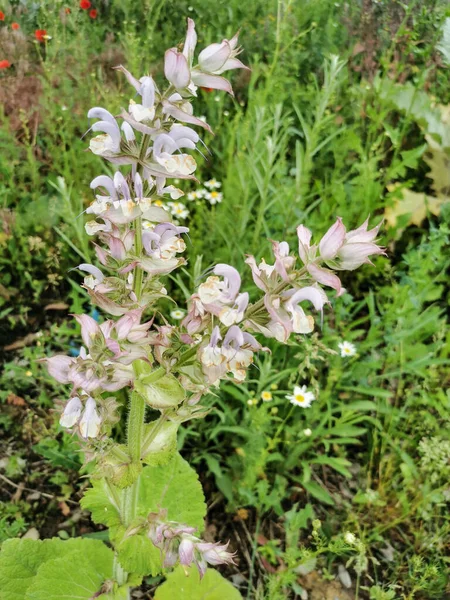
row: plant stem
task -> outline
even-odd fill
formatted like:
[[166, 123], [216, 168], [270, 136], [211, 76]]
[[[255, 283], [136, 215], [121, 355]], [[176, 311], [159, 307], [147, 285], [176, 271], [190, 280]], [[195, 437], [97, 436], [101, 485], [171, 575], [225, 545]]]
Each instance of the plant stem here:
[[[133, 289], [139, 302], [142, 292], [142, 288], [144, 271], [137, 265], [134, 270]], [[142, 243], [142, 218], [140, 217], [136, 219], [135, 228], [135, 250], [136, 256], [140, 257], [142, 253], [143, 244]]]
[[249, 574], [248, 585], [246, 600], [249, 600], [251, 592], [253, 587], [252, 582], [254, 573], [254, 569], [256, 557], [257, 546], [258, 542], [257, 540], [259, 533], [261, 521], [258, 513], [256, 524], [255, 531], [253, 541], [252, 554]]
[[128, 417], [128, 426], [127, 443], [130, 456], [134, 462], [139, 462], [141, 456], [141, 452], [145, 413], [145, 400], [141, 395], [134, 391], [131, 395], [129, 412]]

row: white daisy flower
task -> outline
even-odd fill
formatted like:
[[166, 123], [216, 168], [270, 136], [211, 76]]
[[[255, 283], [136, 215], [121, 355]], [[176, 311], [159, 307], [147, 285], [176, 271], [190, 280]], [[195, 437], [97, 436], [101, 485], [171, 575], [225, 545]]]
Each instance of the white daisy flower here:
[[170, 315], [172, 319], [179, 320], [183, 319], [185, 315], [185, 313], [183, 310], [179, 309], [174, 309], [176, 310], [171, 311]]
[[223, 194], [214, 190], [210, 192], [205, 194], [205, 198], [209, 201], [211, 205], [214, 205], [218, 203], [221, 203], [223, 198]]
[[188, 217], [189, 213], [189, 211], [183, 203], [177, 202], [169, 202], [168, 201], [167, 206], [171, 214], [175, 217], [179, 219], [184, 219]]
[[304, 430], [303, 429], [303, 434], [307, 437], [311, 436], [312, 432], [313, 431], [309, 428], [308, 428]]
[[305, 408], [310, 407], [312, 402], [316, 399], [313, 393], [308, 391], [306, 385], [302, 386], [295, 386], [294, 391], [292, 395], [287, 395], [286, 398], [293, 404]]
[[187, 195], [187, 199], [190, 201], [194, 201], [203, 198], [203, 194], [201, 190], [194, 190], [196, 191], [189, 192]]
[[221, 182], [217, 181], [216, 179], [212, 178], [204, 183], [205, 187], [207, 187], [209, 190], [218, 189], [221, 187]]
[[341, 357], [353, 356], [356, 355], [357, 350], [355, 345], [349, 342], [345, 341], [338, 344], [341, 353]]
[[261, 394], [261, 399], [265, 402], [267, 402], [272, 401], [273, 397], [271, 392], [269, 391], [263, 391]]

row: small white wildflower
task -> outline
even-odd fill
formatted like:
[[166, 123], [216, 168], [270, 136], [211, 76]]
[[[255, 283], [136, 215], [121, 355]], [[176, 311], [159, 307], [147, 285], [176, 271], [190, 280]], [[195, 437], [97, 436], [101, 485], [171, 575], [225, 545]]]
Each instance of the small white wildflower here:
[[185, 314], [186, 313], [182, 310], [180, 309], [176, 309], [172, 311], [171, 311], [170, 315], [172, 319], [180, 320], [184, 318]]
[[226, 110], [223, 112], [224, 116], [229, 116], [230, 112], [229, 114], [229, 111]]
[[214, 97], [214, 99], [216, 102], [220, 102], [221, 98], [221, 97], [217, 95], [217, 96]]
[[341, 357], [353, 356], [356, 355], [356, 346], [349, 342], [345, 341], [338, 344], [341, 353]]
[[204, 183], [205, 187], [206, 187], [210, 190], [217, 189], [221, 187], [221, 182], [217, 181], [217, 180], [213, 178], [205, 182]]
[[308, 391], [306, 385], [302, 386], [295, 386], [294, 391], [292, 395], [287, 395], [286, 398], [293, 404], [305, 408], [310, 407], [312, 402], [316, 399], [313, 393]]
[[203, 115], [198, 118], [204, 122], [206, 122], [206, 116]]
[[271, 392], [269, 391], [263, 391], [261, 394], [261, 399], [265, 402], [267, 402], [272, 401], [273, 397]]
[[65, 105], [62, 105], [61, 108], [62, 111], [67, 111], [68, 109], [69, 108]]
[[350, 545], [354, 545], [355, 544], [357, 540], [356, 536], [352, 533], [350, 532], [346, 532], [344, 535], [344, 539], [346, 543]]
[[196, 191], [189, 192], [187, 195], [187, 199], [190, 201], [192, 201], [200, 199], [203, 197], [203, 194], [201, 190], [194, 190]]
[[206, 199], [210, 202], [211, 205], [214, 205], [218, 203], [221, 203], [223, 198], [223, 194], [214, 190], [210, 192], [205, 194]]
[[171, 214], [177, 218], [182, 219], [184, 219], [188, 217], [189, 213], [189, 211], [183, 203], [177, 202], [169, 202], [168, 201], [167, 206]]
[[303, 430], [303, 434], [307, 437], [311, 436], [312, 432], [313, 431], [309, 428]]

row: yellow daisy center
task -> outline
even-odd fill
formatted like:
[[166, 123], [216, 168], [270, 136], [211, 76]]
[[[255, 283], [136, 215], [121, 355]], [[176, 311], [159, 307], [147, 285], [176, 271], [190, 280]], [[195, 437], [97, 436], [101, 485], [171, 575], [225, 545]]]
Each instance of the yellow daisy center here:
[[296, 402], [301, 403], [305, 402], [305, 398], [304, 395], [300, 394], [296, 394], [294, 397]]

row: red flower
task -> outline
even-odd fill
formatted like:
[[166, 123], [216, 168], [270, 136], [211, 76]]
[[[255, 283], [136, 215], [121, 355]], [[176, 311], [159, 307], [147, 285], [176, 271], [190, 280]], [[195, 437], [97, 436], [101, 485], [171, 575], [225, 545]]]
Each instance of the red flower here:
[[214, 91], [214, 88], [205, 87], [201, 87], [202, 90], [207, 92], [210, 93]]
[[4, 21], [5, 19], [5, 15], [1, 10], [0, 12], [0, 21]]
[[96, 19], [98, 12], [96, 9], [91, 9], [93, 10], [90, 10], [89, 14], [90, 18], [95, 19]]
[[10, 67], [11, 65], [11, 63], [7, 60], [5, 59], [0, 61], [0, 69], [5, 69]]
[[47, 31], [38, 29], [38, 30], [35, 31], [35, 38], [40, 42], [45, 42], [45, 36], [47, 35]]
[[79, 5], [81, 9], [86, 10], [88, 10], [91, 6], [91, 2], [88, 0], [80, 0], [80, 1]]
[[14, 22], [11, 24], [11, 28], [14, 30], [18, 30], [20, 29], [20, 25], [18, 23]]

